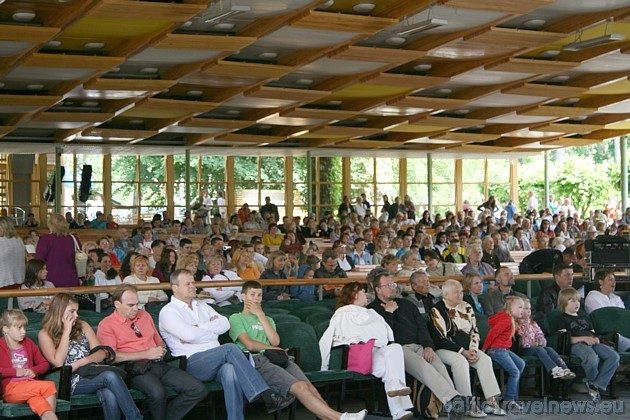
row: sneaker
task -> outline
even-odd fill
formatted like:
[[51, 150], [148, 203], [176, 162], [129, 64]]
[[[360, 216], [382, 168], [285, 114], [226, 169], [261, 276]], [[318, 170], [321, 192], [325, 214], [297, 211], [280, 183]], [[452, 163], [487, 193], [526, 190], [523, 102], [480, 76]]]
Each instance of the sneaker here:
[[408, 387], [404, 387], [399, 389], [387, 391], [387, 396], [390, 397], [407, 396], [411, 394], [411, 389]]
[[459, 417], [465, 413], [466, 407], [466, 399], [460, 395], [456, 395], [455, 397], [443, 404], [443, 409], [444, 413], [450, 418], [455, 418]]
[[597, 402], [600, 400], [601, 396], [600, 397], [599, 389], [593, 384], [587, 382], [584, 384], [586, 384], [589, 396], [591, 397], [592, 401]]
[[407, 420], [413, 418], [413, 412], [409, 411], [402, 411], [403, 412], [399, 412], [397, 415], [393, 416], [393, 420]]
[[352, 413], [346, 412], [341, 415], [340, 420], [363, 420], [367, 413], [367, 409], [364, 409], [358, 412], [354, 413]]
[[507, 414], [505, 410], [500, 407], [496, 401], [492, 401], [494, 402], [487, 402], [485, 403], [483, 411], [487, 414], [491, 414], [497, 416], [504, 416]]
[[554, 379], [558, 379], [566, 377], [565, 370], [559, 366], [555, 366], [551, 371], [552, 377]]
[[468, 411], [466, 412], [466, 416], [472, 417], [475, 418], [480, 418], [487, 417], [487, 414], [473, 402], [472, 402], [470, 406]]
[[289, 394], [285, 397], [278, 394], [273, 393], [270, 398], [271, 401], [266, 401], [266, 408], [268, 413], [271, 414], [275, 412], [283, 409], [287, 407], [293, 403], [296, 399], [294, 395]]
[[563, 369], [564, 377], [563, 375], [562, 379], [567, 380], [571, 380], [576, 378], [576, 374], [569, 369]]
[[509, 401], [505, 403], [505, 410], [509, 412], [520, 412], [523, 410], [523, 406], [519, 403], [515, 401]]

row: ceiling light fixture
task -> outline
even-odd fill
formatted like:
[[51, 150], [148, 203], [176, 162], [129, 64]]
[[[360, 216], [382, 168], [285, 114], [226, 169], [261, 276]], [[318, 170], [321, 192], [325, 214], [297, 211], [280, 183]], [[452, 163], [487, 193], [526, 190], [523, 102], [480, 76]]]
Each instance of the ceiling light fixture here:
[[311, 79], [301, 78], [303, 79], [299, 79], [294, 82], [298, 85], [307, 86], [312, 84], [313, 82], [313, 80]]
[[199, 90], [188, 90], [186, 93], [187, 96], [194, 97], [198, 97], [203, 95], [203, 91]]
[[84, 48], [89, 50], [93, 50], [102, 49], [105, 45], [105, 43], [101, 42], [89, 42], [85, 44], [84, 43]]
[[432, 68], [432, 64], [424, 63], [422, 64], [418, 64], [413, 67], [413, 70], [419, 72], [424, 72], [429, 70]]
[[206, 20], [205, 19], [205, 23], [211, 23], [219, 21], [242, 13], [251, 11], [251, 7], [247, 6], [233, 5], [230, 9], [219, 14]]
[[608, 33], [609, 28], [611, 23], [612, 23], [612, 19], [608, 19], [605, 26], [604, 31], [604, 35], [599, 37], [583, 40], [581, 38], [583, 31], [581, 30], [577, 31], [576, 34], [575, 41], [571, 43], [567, 44], [563, 46], [563, 50], [568, 51], [581, 51], [592, 47], [609, 44], [610, 43], [624, 40], [626, 35], [620, 34]]
[[159, 72], [159, 69], [156, 67], [147, 67], [140, 69], [140, 73], [145, 74], [154, 74]]
[[540, 55], [542, 57], [549, 58], [554, 57], [560, 54], [561, 51], [559, 50], [552, 49], [550, 50], [546, 50], [541, 52]]
[[404, 44], [407, 40], [406, 38], [402, 37], [394, 36], [396, 37], [390, 37], [385, 40], [385, 43], [389, 45], [396, 46]]
[[408, 36], [446, 25], [448, 24], [448, 20], [435, 18], [430, 18], [424, 21], [402, 28], [397, 33], [398, 36]]
[[376, 6], [375, 4], [371, 3], [358, 3], [353, 6], [353, 10], [358, 13], [368, 13], [372, 11]]
[[278, 54], [274, 52], [264, 52], [258, 55], [260, 56], [257, 56], [261, 59], [270, 60], [274, 59], [278, 57]]
[[327, 102], [326, 101], [326, 105], [331, 106], [339, 106], [343, 103], [342, 102], [341, 100], [331, 100]]
[[44, 85], [42, 84], [29, 84], [25, 87], [29, 90], [42, 90], [44, 87]]
[[5, 85], [5, 83], [1, 82], [0, 83], [0, 88], [3, 88]]
[[334, 4], [334, 0], [328, 0], [318, 7], [318, 9], [323, 10], [325, 10], [329, 8]]
[[551, 80], [554, 82], [564, 82], [570, 79], [571, 78], [567, 75], [560, 75], [553, 77]]
[[535, 29], [540, 28], [546, 24], [546, 20], [542, 19], [531, 19], [524, 22], [523, 21], [523, 26], [526, 28]]
[[96, 101], [85, 101], [80, 104], [84, 107], [96, 107], [100, 104]]
[[214, 25], [214, 29], [221, 30], [230, 30], [234, 28], [235, 26], [235, 24], [234, 23], [226, 22], [221, 22]]
[[24, 23], [32, 21], [36, 16], [35, 12], [30, 11], [26, 11], [22, 10], [23, 11], [18, 11], [14, 13], [13, 13], [12, 17], [14, 21], [19, 22], [24, 22]]
[[438, 89], [434, 92], [437, 94], [443, 95], [447, 95], [451, 93], [452, 93], [452, 89], [448, 88], [440, 88], [442, 89]]
[[61, 41], [55, 40], [53, 40], [46, 43], [45, 46], [49, 48], [55, 48], [60, 46], [61, 45]]

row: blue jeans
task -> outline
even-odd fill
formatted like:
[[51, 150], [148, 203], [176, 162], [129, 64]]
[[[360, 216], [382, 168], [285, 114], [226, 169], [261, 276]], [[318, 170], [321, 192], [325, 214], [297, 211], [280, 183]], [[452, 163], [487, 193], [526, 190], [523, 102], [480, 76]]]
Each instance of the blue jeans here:
[[106, 371], [92, 378], [81, 377], [76, 386], [73, 394], [91, 394], [95, 392], [103, 407], [104, 418], [107, 420], [117, 420], [121, 418], [121, 411], [127, 420], [134, 419], [142, 419], [143, 417], [134, 402], [124, 381], [115, 373], [110, 371]]
[[515, 401], [518, 396], [519, 388], [519, 383], [521, 375], [525, 367], [525, 362], [514, 353], [507, 349], [499, 348], [489, 348], [486, 353], [490, 356], [492, 360], [496, 362], [508, 373], [508, 377], [504, 399], [507, 401]]
[[565, 363], [562, 359], [554, 349], [550, 347], [535, 346], [530, 348], [523, 348], [521, 353], [525, 356], [536, 356], [543, 364], [546, 370], [549, 372], [554, 368], [558, 366], [563, 369], [567, 369], [567, 365]]
[[585, 376], [584, 381], [594, 384], [594, 385], [605, 391], [616, 370], [619, 365], [619, 355], [615, 350], [608, 346], [600, 343], [593, 346], [590, 346], [582, 342], [571, 344], [571, 354], [581, 359], [581, 365], [585, 372]]
[[224, 390], [224, 397], [229, 420], [240, 420], [244, 418], [243, 405], [243, 393], [249, 402], [254, 400], [265, 391], [269, 389], [268, 385], [247, 359], [241, 350], [234, 343], [228, 343], [215, 348], [194, 354], [187, 359], [187, 372], [202, 382], [216, 380], [221, 383]]

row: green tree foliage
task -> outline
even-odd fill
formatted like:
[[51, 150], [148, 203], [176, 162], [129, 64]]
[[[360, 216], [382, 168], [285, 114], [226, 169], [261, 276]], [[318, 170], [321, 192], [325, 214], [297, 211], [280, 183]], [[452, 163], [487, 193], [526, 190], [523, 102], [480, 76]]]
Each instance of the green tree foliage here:
[[[612, 140], [594, 145], [564, 149], [550, 153], [549, 166], [549, 181], [550, 193], [554, 194], [555, 199], [570, 197], [575, 208], [582, 216], [587, 215], [591, 210], [604, 208], [606, 200], [611, 196], [619, 199], [620, 183], [621, 178], [618, 160], [616, 156], [616, 142]], [[519, 206], [521, 211], [525, 210], [528, 199], [528, 191], [533, 190], [541, 206], [547, 206], [548, 200], [543, 198], [544, 192], [544, 160], [541, 154], [521, 159], [519, 173]]]

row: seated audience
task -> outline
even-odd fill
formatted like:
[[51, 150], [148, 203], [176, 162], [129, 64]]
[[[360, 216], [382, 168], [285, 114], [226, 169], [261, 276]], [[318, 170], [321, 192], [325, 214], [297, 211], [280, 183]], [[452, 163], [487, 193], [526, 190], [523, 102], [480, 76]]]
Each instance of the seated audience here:
[[[137, 255], [133, 261], [131, 268], [131, 274], [123, 279], [123, 283], [132, 285], [136, 284], [159, 283], [158, 279], [152, 276], [148, 275], [149, 269], [149, 265], [148, 258], [143, 255]], [[163, 290], [147, 290], [138, 292], [138, 305], [139, 309], [144, 309], [148, 305], [164, 303], [168, 301], [168, 297]]]
[[[285, 271], [285, 267], [287, 262], [287, 255], [281, 251], [275, 251], [270, 256], [268, 261], [266, 270], [260, 275], [260, 279], [287, 279], [287, 275]], [[276, 286], [268, 286], [264, 287], [263, 300], [266, 301], [274, 301], [291, 299], [291, 295], [289, 293], [289, 287], [286, 285], [278, 285]]]
[[512, 288], [515, 284], [514, 276], [511, 270], [506, 267], [501, 267], [495, 271], [495, 284], [498, 288], [496, 290], [489, 292], [483, 296], [482, 307], [483, 305], [483, 311], [486, 315], [491, 316], [503, 311], [507, 298], [511, 296], [526, 298], [524, 294], [514, 291]]
[[[421, 314], [428, 314], [433, 306], [440, 300], [439, 296], [437, 297], [432, 294], [430, 288], [431, 285], [427, 274], [420, 270], [421, 271], [416, 271], [411, 274], [409, 279], [412, 291], [406, 298], [408, 300], [412, 302], [418, 309]], [[441, 296], [441, 289], [440, 294]]]
[[[217, 255], [213, 255], [207, 259], [207, 274], [200, 280], [209, 282], [216, 281], [221, 281], [242, 280], [235, 272], [228, 270], [223, 270], [221, 257]], [[204, 288], [203, 290], [208, 293], [218, 306], [224, 306], [232, 304], [237, 304], [241, 302], [241, 286], [234, 286], [232, 287], [213, 287]]]
[[482, 279], [478, 274], [472, 273], [468, 273], [464, 275], [462, 280], [462, 284], [464, 292], [463, 301], [467, 302], [473, 309], [475, 313], [484, 314], [484, 310], [481, 301], [481, 296], [483, 292], [483, 283]]
[[428, 275], [432, 277], [439, 276], [445, 277], [452, 276], [460, 276], [464, 274], [460, 271], [454, 263], [448, 262], [442, 262], [439, 257], [437, 253], [433, 251], [426, 251], [424, 255], [424, 259], [427, 266], [425, 270]]

